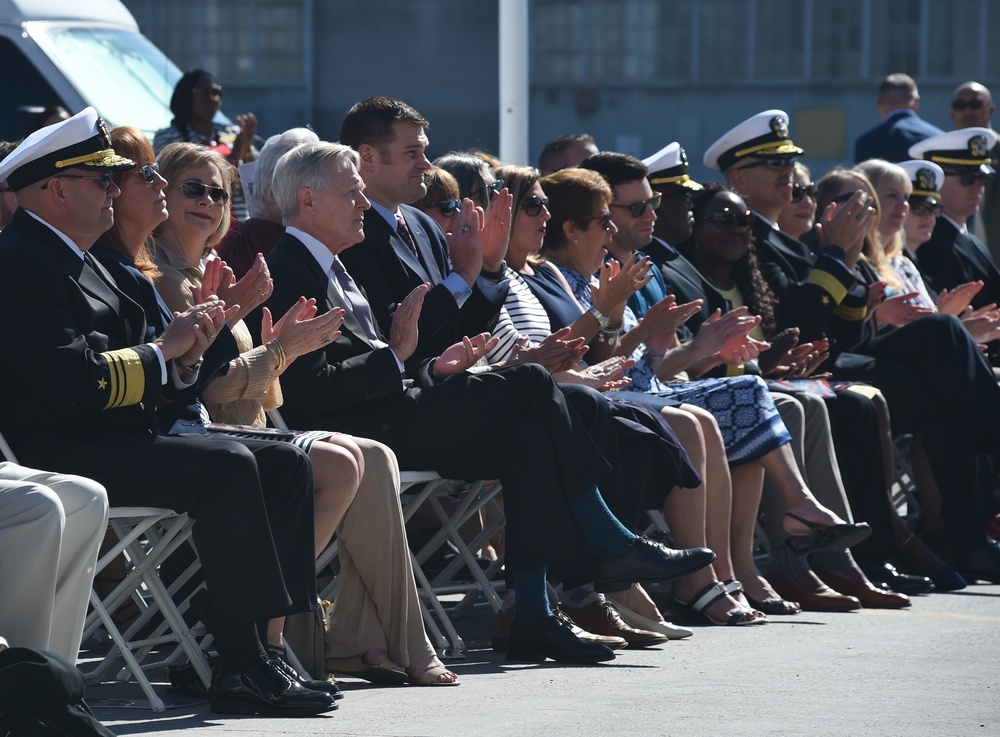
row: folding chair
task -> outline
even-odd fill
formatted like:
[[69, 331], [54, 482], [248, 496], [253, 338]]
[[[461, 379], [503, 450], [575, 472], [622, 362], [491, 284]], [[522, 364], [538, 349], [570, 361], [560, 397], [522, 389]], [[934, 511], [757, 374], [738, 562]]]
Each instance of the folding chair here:
[[[172, 598], [173, 590], [168, 590], [157, 574], [157, 567], [171, 553], [190, 538], [193, 522], [185, 515], [161, 508], [111, 507], [109, 511], [109, 526], [119, 538], [119, 543], [98, 560], [95, 569], [95, 577], [120, 554], [125, 553], [132, 569], [113, 591], [103, 599], [92, 589], [90, 597], [93, 610], [87, 617], [83, 637], [88, 638], [103, 624], [115, 646], [92, 671], [83, 673], [91, 682], [99, 680], [121, 656], [126, 665], [117, 675], [118, 680], [126, 681], [131, 677], [139, 684], [153, 711], [165, 711], [164, 702], [155, 693], [144, 671], [173, 662], [186, 655], [207, 688], [210, 682], [211, 671], [206, 658]], [[122, 634], [111, 615], [130, 597], [139, 607], [142, 613]], [[166, 660], [141, 665], [153, 648], [171, 642], [178, 643]], [[143, 639], [132, 639], [158, 612], [164, 621], [156, 626], [151, 636]], [[15, 455], [0, 432], [0, 451], [10, 462], [17, 462]], [[171, 588], [176, 589], [188, 581], [198, 567], [194, 563]]]
[[[493, 563], [485, 572], [481, 569], [473, 552], [483, 547], [504, 526], [505, 518], [496, 498], [500, 491], [500, 482], [477, 481], [472, 484], [443, 479], [434, 471], [401, 471], [401, 491], [405, 492], [418, 484], [424, 485], [410, 493], [401, 493], [404, 522], [408, 522], [425, 503], [441, 523], [441, 529], [416, 552], [411, 551], [411, 561], [425, 625], [440, 654], [450, 657], [462, 657], [466, 649], [465, 643], [452, 624], [449, 613], [462, 614], [482, 596], [495, 611], [499, 611], [501, 601], [496, 591], [497, 584], [490, 579], [502, 568], [502, 559]], [[421, 566], [447, 540], [459, 551], [459, 555], [430, 580]], [[459, 529], [483, 509], [488, 507], [491, 521], [472, 541], [466, 543]], [[337, 545], [335, 539], [317, 559], [317, 571], [325, 569], [337, 555]], [[444, 500], [455, 493], [456, 486], [463, 489], [458, 506], [450, 512], [445, 509]], [[279, 411], [271, 410], [267, 413], [271, 423], [277, 428], [288, 429]], [[473, 578], [469, 583], [451, 583], [452, 579], [463, 566]], [[448, 609], [441, 597], [460, 593], [464, 596], [456, 605]], [[332, 599], [336, 588], [336, 579], [320, 593], [320, 599]]]
[[[164, 712], [165, 706], [152, 687], [146, 673], [188, 658], [206, 688], [210, 685], [211, 671], [205, 653], [199, 645], [195, 631], [188, 626], [173, 596], [199, 568], [195, 562], [168, 588], [158, 575], [158, 567], [168, 556], [189, 540], [194, 522], [186, 515], [164, 509], [140, 507], [111, 507], [108, 526], [120, 541], [97, 561], [97, 574], [120, 554], [124, 554], [129, 565], [126, 577], [103, 600], [95, 591], [91, 591], [92, 611], [85, 624], [84, 637], [90, 636], [102, 625], [116, 645], [92, 670], [83, 672], [90, 682], [102, 681], [120, 657], [125, 665], [115, 676], [120, 681], [136, 680], [155, 712]], [[141, 613], [123, 632], [114, 621], [112, 614], [129, 599], [136, 604]], [[152, 650], [171, 643], [175, 645], [160, 659], [149, 661]], [[139, 634], [146, 626], [153, 626], [153, 631], [145, 638]], [[154, 619], [158, 615], [163, 619], [154, 626]], [[180, 605], [189, 603], [190, 595]]]

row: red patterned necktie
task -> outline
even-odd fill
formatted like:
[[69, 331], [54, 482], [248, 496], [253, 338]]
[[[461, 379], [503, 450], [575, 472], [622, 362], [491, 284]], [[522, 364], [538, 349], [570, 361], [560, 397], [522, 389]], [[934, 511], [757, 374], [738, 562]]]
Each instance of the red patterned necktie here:
[[419, 262], [420, 258], [415, 241], [405, 221], [401, 215], [397, 213], [396, 217], [397, 225], [397, 233], [401, 238]]

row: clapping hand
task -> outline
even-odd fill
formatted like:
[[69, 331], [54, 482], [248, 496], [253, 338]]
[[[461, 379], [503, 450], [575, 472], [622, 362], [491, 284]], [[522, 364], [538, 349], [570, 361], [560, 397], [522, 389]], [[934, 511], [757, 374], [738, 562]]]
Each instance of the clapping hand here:
[[434, 378], [442, 379], [467, 370], [483, 357], [486, 353], [497, 345], [499, 339], [491, 337], [489, 333], [482, 333], [472, 337], [464, 336], [461, 342], [452, 345], [441, 354], [434, 363], [432, 371]]
[[423, 283], [410, 292], [398, 306], [393, 316], [388, 345], [400, 362], [404, 362], [412, 356], [416, 349], [418, 338], [418, 323], [424, 297], [430, 289], [429, 283]]

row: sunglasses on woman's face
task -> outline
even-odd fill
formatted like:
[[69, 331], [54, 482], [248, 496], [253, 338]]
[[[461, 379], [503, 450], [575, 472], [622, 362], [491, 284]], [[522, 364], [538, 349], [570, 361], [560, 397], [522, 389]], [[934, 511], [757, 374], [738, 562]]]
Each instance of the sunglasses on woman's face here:
[[522, 200], [521, 207], [526, 214], [531, 217], [535, 217], [539, 215], [543, 208], [547, 207], [550, 198], [541, 198], [533, 195]]
[[803, 196], [807, 196], [815, 202], [817, 189], [814, 183], [811, 182], [807, 185], [803, 185], [795, 182], [792, 187], [792, 203], [799, 203], [803, 198]]
[[721, 229], [729, 229], [734, 227], [742, 231], [746, 231], [751, 227], [753, 220], [752, 214], [750, 210], [742, 211], [734, 211], [727, 207], [713, 211], [713, 212], [702, 218], [696, 222], [710, 222], [717, 227]]
[[486, 186], [486, 190], [490, 203], [497, 196], [504, 187], [505, 183], [503, 179], [496, 179], [493, 183]]
[[612, 224], [611, 212], [605, 212], [601, 214], [588, 217], [582, 220], [586, 223], [593, 220], [601, 220], [604, 231], [610, 231]]
[[211, 200], [216, 204], [221, 206], [227, 203], [230, 197], [229, 192], [222, 188], [208, 185], [194, 180], [184, 181], [180, 186], [180, 191], [183, 196], [192, 200], [200, 200], [207, 193]]
[[943, 211], [943, 206], [939, 203], [923, 201], [924, 202], [910, 203], [910, 212], [915, 216], [933, 215], [936, 217], [941, 215]]
[[462, 199], [447, 199], [435, 203], [439, 209], [443, 217], [452, 218], [461, 207], [462, 203]]

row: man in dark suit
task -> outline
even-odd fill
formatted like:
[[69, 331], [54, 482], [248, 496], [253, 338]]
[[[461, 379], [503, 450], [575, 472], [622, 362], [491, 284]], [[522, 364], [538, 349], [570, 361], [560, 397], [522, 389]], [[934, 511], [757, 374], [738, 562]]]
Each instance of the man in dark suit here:
[[[983, 128], [992, 129], [992, 118], [996, 110], [991, 91], [980, 82], [968, 81], [955, 88], [950, 106], [949, 116], [956, 129], [971, 128]], [[1000, 190], [995, 176], [985, 186], [981, 203], [974, 222], [973, 231], [986, 243], [994, 263], [1000, 264]], [[1000, 164], [1000, 143], [996, 143], [990, 151], [991, 165], [995, 170]]]
[[432, 285], [421, 308], [419, 344], [414, 355], [418, 359], [436, 356], [464, 336], [492, 330], [507, 292], [507, 283], [502, 274], [507, 236], [498, 237], [498, 214], [485, 224], [487, 237], [480, 241], [478, 224], [470, 223], [465, 231], [456, 227], [448, 240], [431, 218], [409, 205], [427, 194], [422, 176], [431, 166], [425, 155], [429, 142], [425, 132], [428, 123], [421, 114], [402, 101], [384, 97], [373, 97], [360, 101], [349, 110], [341, 126], [340, 141], [360, 154], [360, 173], [372, 208], [365, 220], [365, 242], [344, 254], [342, 262], [365, 291], [376, 321], [383, 333], [389, 334], [395, 306], [422, 282]]
[[[391, 321], [388, 341], [379, 332], [370, 304], [339, 258], [340, 253], [364, 240], [365, 211], [371, 214], [358, 168], [360, 156], [346, 146], [322, 143], [300, 147], [283, 157], [275, 171], [273, 187], [287, 231], [267, 259], [276, 287], [266, 306], [283, 312], [302, 295], [315, 299], [321, 312], [338, 306], [346, 311], [343, 328], [321, 351], [299, 358], [285, 372], [283, 414], [291, 425], [337, 430], [372, 437], [391, 446], [403, 468], [432, 469], [450, 478], [499, 478], [503, 484], [507, 522], [506, 563], [518, 591], [518, 604], [507, 647], [508, 658], [596, 662], [614, 657], [606, 647], [582, 642], [547, 609], [544, 581], [551, 519], [568, 508], [595, 558], [596, 582], [611, 584], [639, 578], [672, 577], [708, 564], [715, 554], [701, 550], [674, 552], [631, 536], [601, 502], [595, 484], [609, 471], [608, 464], [566, 403], [547, 372], [532, 364], [473, 374], [466, 371], [489, 347], [488, 335], [480, 334], [447, 348], [441, 355], [408, 369], [417, 346], [421, 306], [430, 289], [422, 283], [402, 301]], [[477, 225], [478, 215], [468, 201], [455, 216], [455, 228]]]
[[941, 166], [945, 175], [940, 191], [943, 214], [938, 218], [930, 240], [920, 246], [917, 258], [920, 272], [930, 287], [938, 292], [944, 289], [952, 290], [961, 284], [982, 279], [984, 286], [970, 302], [975, 309], [1000, 301], [1000, 272], [983, 242], [967, 229], [966, 221], [978, 211], [986, 185], [995, 177], [990, 151], [997, 144], [997, 136], [990, 128], [972, 128], [961, 129], [924, 140], [912, 147], [910, 152], [913, 158], [932, 161]]
[[908, 151], [912, 145], [924, 139], [944, 133], [940, 129], [921, 119], [917, 114], [919, 106], [919, 95], [915, 81], [908, 74], [894, 73], [886, 77], [879, 86], [876, 104], [879, 113], [884, 119], [882, 123], [858, 137], [855, 144], [854, 158], [855, 164], [875, 157], [892, 162], [900, 162], [910, 158]]
[[143, 309], [125, 295], [87, 251], [113, 221], [113, 201], [121, 192], [111, 176], [136, 164], [115, 154], [103, 123], [91, 107], [70, 119], [34, 133], [0, 165], [0, 175], [16, 192], [19, 210], [0, 236], [0, 325], [10, 346], [0, 361], [0, 427], [23, 461], [62, 472], [85, 475], [105, 485], [112, 506], [156, 506], [189, 513], [195, 520], [194, 535], [209, 595], [205, 621], [211, 626], [221, 658], [210, 685], [213, 712], [306, 715], [336, 708], [330, 695], [307, 690], [287, 679], [261, 651], [256, 621], [310, 609], [316, 604], [313, 567], [311, 467], [305, 454], [280, 444], [262, 443], [251, 450], [230, 441], [210, 441], [203, 436], [167, 437], [157, 428], [157, 403], [185, 398], [198, 377], [202, 354], [225, 323], [224, 304], [214, 297], [179, 315], [156, 339], [148, 340]]
[[[920, 433], [942, 495], [942, 509], [948, 529], [940, 546], [955, 554], [957, 567], [970, 575], [1000, 580], [1000, 548], [984, 539], [982, 524], [996, 502], [980, 484], [985, 478], [977, 473], [977, 454], [993, 449], [1000, 440], [1000, 392], [991, 368], [958, 319], [948, 314], [929, 315], [902, 327], [871, 333], [867, 321], [867, 288], [853, 273], [860, 254], [860, 236], [874, 217], [873, 203], [860, 189], [831, 216], [820, 217], [821, 245], [818, 254], [801, 242], [780, 232], [774, 224], [783, 208], [792, 201], [792, 160], [803, 151], [789, 139], [786, 114], [769, 110], [740, 123], [709, 147], [703, 160], [706, 166], [719, 169], [757, 215], [754, 230], [762, 274], [779, 301], [778, 328], [800, 327], [803, 340], [829, 337], [832, 357], [827, 365], [837, 379], [864, 381], [879, 387], [889, 403], [894, 431]], [[836, 244], [858, 244], [847, 249]]]

